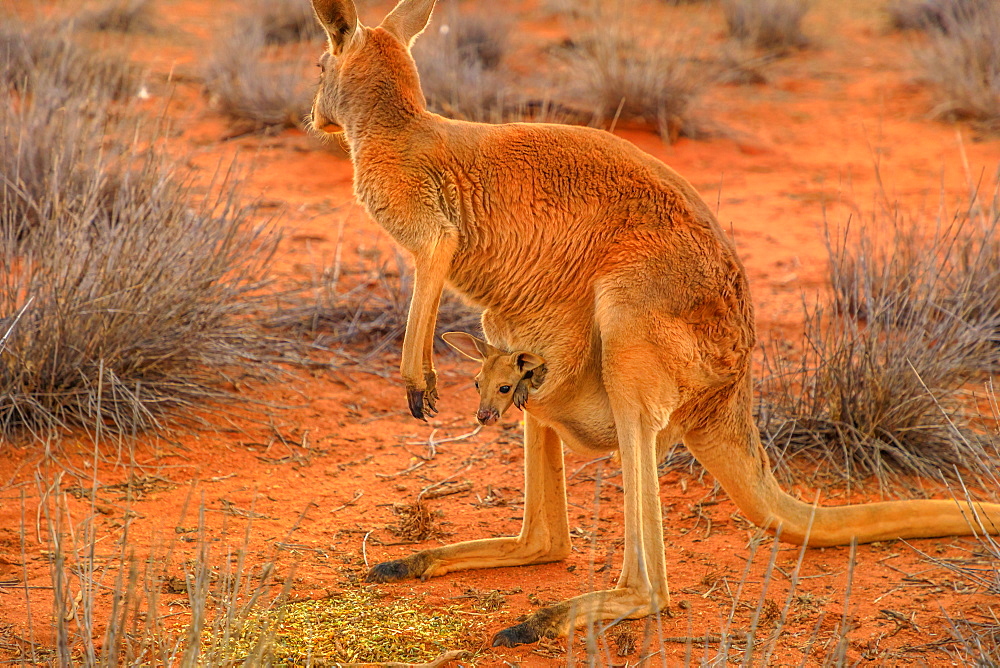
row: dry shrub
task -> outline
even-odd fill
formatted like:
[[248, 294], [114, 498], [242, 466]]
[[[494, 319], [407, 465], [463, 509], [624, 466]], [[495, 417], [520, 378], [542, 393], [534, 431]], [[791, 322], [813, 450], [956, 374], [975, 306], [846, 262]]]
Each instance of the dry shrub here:
[[[153, 549], [145, 559], [137, 556], [130, 541], [135, 513], [126, 512], [116, 539], [105, 541], [93, 516], [73, 519], [66, 510], [66, 497], [57, 483], [40, 487], [39, 525], [47, 537], [41, 546], [49, 557], [52, 597], [52, 606], [34, 613], [56, 637], [51, 649], [39, 643], [18, 642], [4, 649], [17, 649], [20, 665], [119, 666], [232, 665], [232, 646], [238, 636], [243, 642], [241, 660], [250, 665], [271, 665], [277, 621], [267, 614], [287, 600], [291, 585], [292, 567], [283, 582], [277, 575], [274, 560], [257, 567], [248, 561], [251, 524], [247, 524], [241, 544], [220, 544], [218, 536], [209, 537], [205, 528], [205, 505], [198, 507], [197, 550], [190, 560], [180, 558], [187, 548], [177, 541]], [[184, 623], [177, 617], [179, 605], [185, 614]], [[183, 526], [186, 510], [181, 512], [177, 526]], [[30, 627], [32, 614], [28, 614], [29, 636], [36, 632]], [[22, 537], [29, 531], [21, 526]]]
[[440, 511], [432, 511], [425, 501], [418, 499], [414, 504], [394, 504], [392, 510], [399, 518], [398, 525], [389, 529], [393, 534], [405, 541], [414, 542], [420, 542], [435, 537], [441, 536], [442, 532], [438, 526], [438, 520], [441, 515]]
[[74, 42], [72, 30], [51, 23], [27, 24], [6, 16], [0, 30], [0, 87], [13, 89], [23, 94], [42, 91], [50, 97], [60, 95], [64, 99], [95, 101], [125, 98], [138, 88], [139, 69], [130, 63], [125, 55], [117, 52], [99, 53]]
[[[970, 588], [994, 597], [1000, 597], [1000, 541], [994, 534], [998, 528], [984, 522], [985, 518], [972, 516], [968, 519], [976, 531], [976, 544], [965, 558], [942, 559], [917, 550], [926, 561], [952, 572]], [[1000, 617], [995, 610], [982, 611], [981, 618], [977, 621], [968, 616], [953, 618], [946, 615], [952, 637], [952, 647], [946, 649], [958, 665], [990, 667], [1000, 665]], [[1000, 423], [1000, 409], [994, 387], [990, 385], [988, 394], [993, 428], [989, 433], [990, 449], [994, 454], [1000, 454], [1000, 432], [996, 428]], [[956, 500], [973, 506], [980, 501], [962, 484], [960, 489], [953, 490]], [[989, 489], [995, 494], [1000, 488], [1000, 479], [994, 469], [988, 479]]]
[[707, 78], [691, 59], [680, 55], [678, 45], [664, 42], [654, 37], [655, 43], [646, 43], [647, 38], [635, 32], [624, 18], [617, 15], [610, 19], [609, 25], [593, 31], [581, 42], [570, 63], [580, 86], [579, 96], [582, 103], [592, 110], [594, 118], [601, 123], [620, 121], [645, 123], [657, 128], [664, 141], [674, 141], [681, 136], [695, 137], [705, 132], [694, 109]]
[[165, 412], [228, 396], [222, 384], [234, 369], [251, 367], [248, 349], [262, 338], [248, 316], [254, 308], [273, 244], [249, 219], [250, 211], [239, 204], [238, 178], [230, 171], [205, 194], [192, 184], [179, 164], [154, 147], [157, 136], [140, 125], [117, 122], [92, 101], [63, 100], [61, 90], [53, 99], [39, 91], [15, 105], [9, 91], [0, 93], [0, 204], [0, 315], [5, 316], [3, 330], [11, 330], [0, 360], [0, 435], [9, 436], [24, 429], [37, 433], [68, 427], [123, 433], [159, 425]]
[[809, 8], [808, 0], [723, 0], [723, 10], [729, 36], [735, 40], [758, 48], [780, 53], [806, 46], [808, 41], [801, 28], [802, 21]]
[[935, 117], [950, 119], [970, 119], [989, 131], [1000, 131], [1000, 2], [968, 2], [941, 14], [937, 20], [939, 27], [928, 31], [927, 42], [918, 49], [916, 56], [925, 78], [935, 86], [941, 99], [932, 111]]
[[241, 131], [252, 131], [273, 128], [294, 127], [301, 124], [311, 105], [312, 91], [304, 75], [311, 59], [315, 58], [315, 47], [306, 45], [307, 51], [301, 49], [279, 49], [267, 46], [266, 32], [260, 25], [250, 24], [232, 32], [219, 40], [204, 66], [205, 87], [212, 106], [237, 122]]
[[[327, 268], [288, 292], [268, 324], [272, 327], [293, 330], [310, 336], [316, 345], [326, 348], [362, 348], [368, 358], [389, 349], [398, 350], [404, 333], [413, 285], [413, 273], [397, 250], [389, 259], [383, 259], [379, 254], [369, 255], [354, 266], [335, 265]], [[466, 304], [456, 295], [446, 291], [442, 298], [437, 321], [437, 333], [460, 330], [480, 334], [479, 310]], [[439, 351], [451, 350], [438, 340]]]
[[[996, 362], [998, 323], [997, 292], [974, 287], [983, 279], [996, 284], [1000, 261], [994, 239], [998, 224], [996, 213], [976, 220], [988, 224], [980, 230], [962, 213], [963, 225], [942, 225], [915, 241], [911, 230], [927, 228], [906, 219], [893, 207], [871, 218], [860, 231], [858, 243], [849, 248], [843, 238], [828, 240], [835, 305], [807, 308], [802, 357], [792, 361], [775, 354], [767, 360], [769, 375], [764, 379], [761, 427], [782, 460], [788, 454], [805, 456], [824, 470], [837, 470], [846, 478], [874, 475], [882, 482], [905, 475], [955, 479], [955, 468], [967, 469], [977, 481], [996, 463], [983, 453], [982, 440], [971, 429], [963, 387], [981, 377], [981, 370]], [[983, 211], [976, 198], [966, 211]], [[891, 231], [888, 241], [877, 236], [879, 229]]]
[[838, 261], [831, 263], [831, 279], [837, 307], [845, 314], [868, 321], [883, 320], [887, 326], [903, 329], [922, 329], [928, 321], [941, 326], [951, 322], [956, 331], [948, 340], [965, 340], [956, 350], [956, 365], [961, 359], [970, 372], [996, 370], [1000, 345], [1000, 175], [999, 171], [991, 187], [974, 190], [966, 204], [948, 219], [940, 214], [932, 222], [906, 216], [896, 207], [889, 206], [858, 236], [856, 248], [849, 251], [843, 245], [835, 251]]
[[72, 24], [75, 29], [122, 33], [154, 33], [158, 23], [151, 0], [107, 0], [102, 5], [82, 11], [72, 19]]
[[238, 19], [235, 32], [257, 31], [262, 33], [267, 45], [280, 45], [297, 42], [315, 42], [323, 40], [327, 37], [317, 21], [310, 2], [299, 0], [254, 0], [249, 3], [245, 14]]
[[946, 30], [955, 20], [961, 20], [962, 15], [971, 10], [976, 11], [984, 8], [993, 0], [891, 0], [885, 8], [891, 27], [898, 30]]
[[438, 10], [439, 19], [418, 39], [413, 51], [420, 75], [421, 86], [430, 110], [452, 118], [483, 122], [497, 122], [508, 119], [519, 105], [502, 67], [508, 43], [510, 24], [504, 17], [495, 14], [459, 13], [456, 3], [452, 2]]

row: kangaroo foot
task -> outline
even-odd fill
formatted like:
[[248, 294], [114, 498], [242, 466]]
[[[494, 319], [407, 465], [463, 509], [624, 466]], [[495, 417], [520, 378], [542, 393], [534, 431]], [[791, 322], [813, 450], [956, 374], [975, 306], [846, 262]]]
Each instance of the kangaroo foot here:
[[493, 638], [492, 646], [513, 647], [519, 645], [538, 642], [543, 637], [555, 638], [565, 635], [568, 616], [568, 605], [564, 603], [539, 610], [532, 614], [523, 622], [498, 632]]
[[380, 563], [371, 568], [366, 578], [367, 582], [381, 583], [392, 582], [414, 578], [427, 579], [428, 571], [432, 561], [429, 556], [421, 551], [403, 559], [396, 560]]

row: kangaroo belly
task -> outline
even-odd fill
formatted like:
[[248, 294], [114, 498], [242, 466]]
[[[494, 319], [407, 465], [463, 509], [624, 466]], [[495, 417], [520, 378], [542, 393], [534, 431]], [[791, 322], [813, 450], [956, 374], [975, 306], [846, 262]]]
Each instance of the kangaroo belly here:
[[618, 442], [616, 428], [611, 408], [603, 389], [590, 387], [589, 391], [576, 393], [568, 400], [565, 395], [556, 395], [534, 403], [529, 400], [528, 409], [539, 421], [556, 431], [565, 445], [576, 452], [587, 455], [599, 455], [618, 449]]

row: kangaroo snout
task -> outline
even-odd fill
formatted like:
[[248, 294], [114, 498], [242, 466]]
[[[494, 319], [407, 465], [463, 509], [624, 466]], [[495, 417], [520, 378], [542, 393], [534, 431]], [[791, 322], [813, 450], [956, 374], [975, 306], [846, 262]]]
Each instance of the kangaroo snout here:
[[499, 420], [500, 414], [498, 410], [494, 408], [482, 407], [477, 411], [477, 420], [484, 425], [490, 425]]

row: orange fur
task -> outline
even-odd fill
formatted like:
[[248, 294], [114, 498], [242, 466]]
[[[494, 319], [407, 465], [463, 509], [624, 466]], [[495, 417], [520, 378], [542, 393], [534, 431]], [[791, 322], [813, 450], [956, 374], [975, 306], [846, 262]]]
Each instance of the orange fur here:
[[527, 621], [497, 634], [495, 644], [515, 644], [566, 633], [576, 618], [610, 619], [648, 615], [669, 603], [655, 452], [681, 439], [752, 521], [790, 541], [819, 545], [970, 533], [974, 513], [992, 533], [1000, 523], [1000, 505], [917, 500], [816, 509], [778, 488], [751, 415], [750, 355], [755, 343], [754, 318], [745, 272], [731, 243], [693, 187], [669, 167], [613, 135], [590, 128], [537, 124], [486, 125], [449, 120], [426, 111], [409, 46], [428, 21], [434, 0], [402, 0], [378, 28], [358, 24], [352, 0], [312, 0], [330, 39], [322, 82], [311, 113], [314, 127], [342, 126], [355, 167], [355, 192], [369, 214], [415, 257], [415, 286], [400, 363], [411, 411], [418, 418], [435, 411], [437, 392], [432, 356], [433, 332], [440, 295], [446, 282], [484, 308], [483, 328], [491, 345], [504, 350], [530, 350], [544, 358], [548, 375], [532, 397], [525, 416], [525, 511], [522, 532], [515, 537], [465, 542], [428, 550], [374, 567], [370, 580], [426, 577], [463, 569], [539, 563], [563, 558], [570, 551], [560, 442], [583, 452], [621, 452], [626, 523], [623, 568], [615, 590], [587, 594], [536, 612]]

